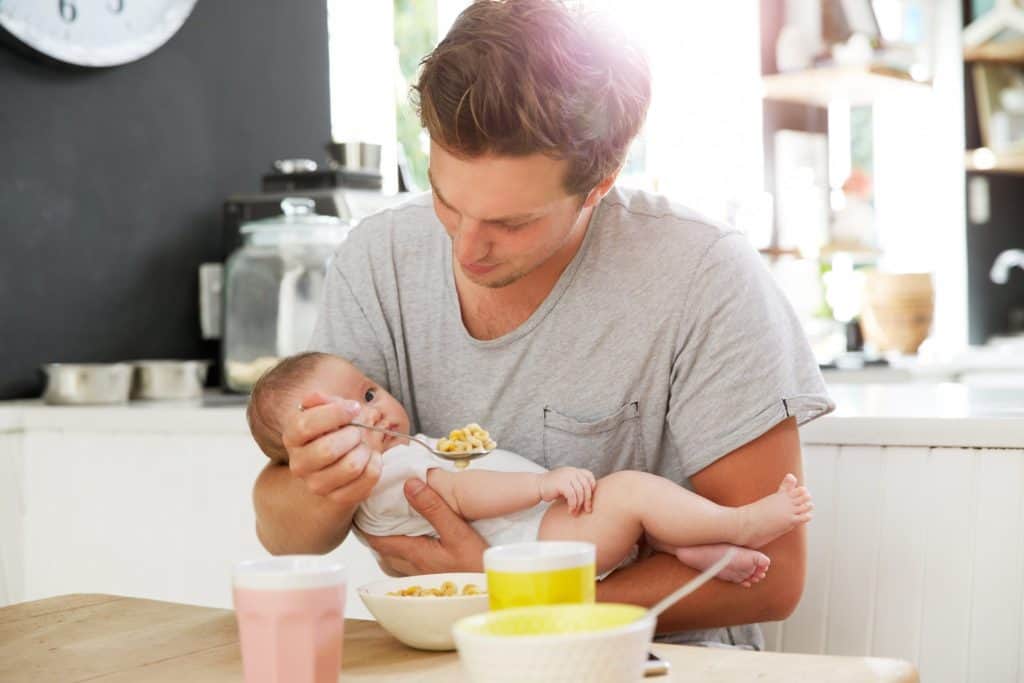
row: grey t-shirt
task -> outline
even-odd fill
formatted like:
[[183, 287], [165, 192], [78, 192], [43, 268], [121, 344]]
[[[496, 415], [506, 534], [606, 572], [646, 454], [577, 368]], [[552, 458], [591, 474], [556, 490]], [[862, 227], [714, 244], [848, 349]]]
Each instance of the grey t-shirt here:
[[[469, 422], [481, 423], [503, 446], [548, 468], [568, 464], [589, 469], [599, 477], [623, 468], [651, 472], [688, 486], [688, 477], [792, 415], [800, 425], [833, 409], [800, 325], [789, 304], [742, 234], [714, 224], [656, 195], [615, 188], [597, 206], [580, 249], [542, 305], [519, 327], [498, 339], [483, 341], [472, 338], [463, 325], [453, 277], [451, 242], [434, 213], [429, 193], [361, 221], [338, 252], [328, 275], [324, 303], [310, 348], [342, 355], [388, 389], [408, 410], [414, 431], [437, 435]], [[678, 642], [709, 641], [760, 646], [763, 642], [755, 626], [679, 634]]]

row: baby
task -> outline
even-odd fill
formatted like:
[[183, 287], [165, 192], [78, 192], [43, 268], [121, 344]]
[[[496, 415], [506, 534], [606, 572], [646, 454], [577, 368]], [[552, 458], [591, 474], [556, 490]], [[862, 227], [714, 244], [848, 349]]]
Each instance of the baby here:
[[[498, 449], [462, 470], [405, 439], [364, 430], [366, 444], [384, 454], [380, 482], [355, 512], [354, 525], [369, 535], [427, 535], [435, 533], [427, 521], [410, 507], [402, 491], [405, 480], [418, 477], [436, 491], [456, 513], [468, 521], [491, 545], [532, 540], [587, 540], [596, 546], [597, 573], [602, 577], [635, 559], [639, 542], [644, 536], [654, 549], [673, 554], [686, 565], [703, 570], [719, 559], [729, 543], [740, 547], [730, 564], [718, 574], [719, 578], [749, 586], [765, 577], [770, 558], [755, 550], [812, 518], [811, 496], [791, 473], [785, 476], [776, 492], [750, 504], [735, 508], [718, 505], [664, 478], [640, 471], [619, 471], [597, 480], [590, 471], [566, 466], [550, 471], [518, 455]], [[361, 423], [408, 433], [411, 422], [400, 402], [347, 361], [325, 353], [307, 353], [287, 358], [263, 376], [254, 387], [247, 414], [253, 436], [266, 455], [277, 462], [287, 462], [288, 456], [282, 442], [282, 426], [289, 415], [300, 410], [302, 398], [313, 392], [356, 400], [362, 404]]]

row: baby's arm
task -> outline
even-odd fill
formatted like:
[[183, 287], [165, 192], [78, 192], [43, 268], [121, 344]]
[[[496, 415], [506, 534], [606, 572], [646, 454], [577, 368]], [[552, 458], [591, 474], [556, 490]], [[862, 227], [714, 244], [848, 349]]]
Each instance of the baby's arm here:
[[468, 470], [453, 472], [440, 469], [428, 470], [427, 482], [459, 515], [468, 520], [488, 519], [528, 509], [544, 501], [550, 501], [561, 497], [567, 500], [571, 512], [590, 511], [595, 479], [589, 471], [566, 467], [543, 473], [502, 472], [485, 470]]

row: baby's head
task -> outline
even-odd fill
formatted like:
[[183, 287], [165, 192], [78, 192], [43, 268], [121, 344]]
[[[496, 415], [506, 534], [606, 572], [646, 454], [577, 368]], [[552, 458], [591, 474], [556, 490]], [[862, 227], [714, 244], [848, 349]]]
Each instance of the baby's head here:
[[[253, 388], [247, 412], [247, 417], [252, 435], [263, 452], [274, 461], [287, 462], [289, 457], [281, 439], [284, 426], [296, 413], [301, 412], [302, 401], [309, 395], [317, 392], [333, 399], [354, 400], [361, 404], [362, 410], [357, 420], [370, 426], [378, 426], [408, 433], [409, 419], [404, 407], [385, 390], [344, 359], [330, 354], [315, 352], [310, 352], [287, 357], [263, 375]], [[403, 441], [399, 439], [368, 430], [362, 430], [367, 444], [373, 449], [381, 452]]]

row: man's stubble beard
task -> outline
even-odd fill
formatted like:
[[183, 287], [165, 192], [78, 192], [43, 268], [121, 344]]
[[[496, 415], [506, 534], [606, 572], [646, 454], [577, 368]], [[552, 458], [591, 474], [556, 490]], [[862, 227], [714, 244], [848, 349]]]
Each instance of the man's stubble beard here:
[[538, 265], [530, 269], [513, 273], [497, 281], [489, 283], [485, 282], [478, 282], [479, 285], [490, 289], [500, 289], [508, 286], [518, 281], [538, 268], [541, 264]]
[[582, 215], [582, 206], [577, 212], [571, 228], [566, 234], [562, 242], [543, 259], [531, 267], [526, 269], [517, 271], [499, 280], [492, 283], [478, 282], [471, 277], [469, 279], [480, 286], [490, 289], [500, 289], [513, 284], [538, 269], [552, 259], [565, 244], [565, 243], [571, 239]]

